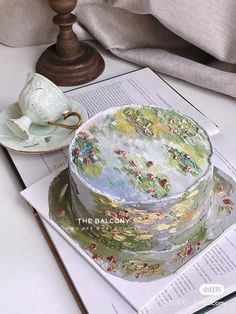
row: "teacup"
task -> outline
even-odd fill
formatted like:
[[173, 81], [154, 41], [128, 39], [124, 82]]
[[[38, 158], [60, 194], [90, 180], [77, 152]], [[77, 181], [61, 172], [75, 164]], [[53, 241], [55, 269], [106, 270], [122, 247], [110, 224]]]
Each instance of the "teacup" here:
[[[81, 117], [79, 113], [70, 111], [71, 107], [69, 101], [62, 91], [57, 86], [44, 76], [36, 73], [29, 73], [28, 75], [26, 84], [19, 96], [18, 103], [23, 117], [16, 119], [8, 119], [7, 125], [14, 134], [19, 137], [26, 140], [30, 138], [30, 125], [33, 123], [44, 126], [53, 125], [53, 126], [62, 127], [70, 129], [74, 129], [79, 127], [81, 123]], [[56, 121], [61, 118], [66, 119], [71, 116], [78, 116], [78, 123], [74, 125], [69, 125], [57, 122]]]

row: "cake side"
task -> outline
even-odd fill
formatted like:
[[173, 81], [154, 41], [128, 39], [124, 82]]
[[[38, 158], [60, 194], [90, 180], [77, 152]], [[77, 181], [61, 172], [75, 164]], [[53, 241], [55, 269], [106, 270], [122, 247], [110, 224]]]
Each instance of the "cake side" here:
[[[212, 173], [209, 171], [208, 177], [192, 191], [186, 194], [184, 198], [180, 198], [176, 201], [156, 204], [145, 204], [135, 203], [129, 204], [116, 202], [100, 194], [89, 191], [81, 184], [76, 185], [71, 175], [71, 189], [74, 201], [73, 206], [73, 210], [79, 227], [89, 233], [93, 238], [98, 240], [108, 246], [116, 249], [123, 250], [137, 251], [137, 252], [150, 250], [155, 251], [162, 251], [174, 249], [175, 246], [182, 244], [192, 238], [196, 241], [200, 241], [199, 236], [203, 236], [206, 231], [204, 224], [208, 214], [209, 210], [212, 206]], [[201, 233], [198, 237], [195, 231], [195, 226], [202, 224]]]

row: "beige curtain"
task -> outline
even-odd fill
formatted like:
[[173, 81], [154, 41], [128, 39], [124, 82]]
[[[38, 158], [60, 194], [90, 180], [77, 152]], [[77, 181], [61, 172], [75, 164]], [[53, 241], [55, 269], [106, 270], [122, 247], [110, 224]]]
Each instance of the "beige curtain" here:
[[[80, 23], [86, 28], [88, 32], [79, 26], [75, 26], [75, 31], [81, 39], [87, 39], [89, 34], [99, 41], [104, 47], [120, 58], [145, 66], [149, 66], [156, 71], [174, 76], [200, 86], [236, 97], [236, 0], [230, 0], [109, 0], [79, 0], [75, 12]], [[46, 0], [1, 0], [0, 7], [0, 42], [13, 46], [33, 45], [51, 42], [55, 41], [56, 29], [51, 22], [51, 18], [54, 14], [48, 6]]]

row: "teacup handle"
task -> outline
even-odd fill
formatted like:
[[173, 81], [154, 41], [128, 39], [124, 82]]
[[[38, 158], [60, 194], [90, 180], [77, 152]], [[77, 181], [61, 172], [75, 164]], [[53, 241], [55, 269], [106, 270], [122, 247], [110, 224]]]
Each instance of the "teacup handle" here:
[[72, 116], [76, 116], [78, 118], [78, 122], [76, 124], [72, 125], [68, 125], [61, 123], [57, 122], [53, 122], [49, 121], [48, 124], [51, 125], [64, 128], [69, 129], [77, 129], [82, 123], [82, 119], [80, 114], [76, 112], [66, 112], [68, 113], [64, 113], [63, 116], [64, 120], [65, 120], [70, 117]]

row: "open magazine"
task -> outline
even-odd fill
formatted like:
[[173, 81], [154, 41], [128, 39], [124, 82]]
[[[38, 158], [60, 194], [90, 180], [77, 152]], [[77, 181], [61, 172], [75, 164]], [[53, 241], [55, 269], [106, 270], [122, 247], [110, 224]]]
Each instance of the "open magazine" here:
[[[98, 276], [96, 272], [91, 267], [92, 263], [90, 258], [55, 224], [49, 219], [47, 198], [49, 185], [55, 175], [67, 166], [67, 149], [55, 153], [33, 156], [22, 155], [15, 153], [10, 153], [13, 160], [26, 186], [34, 184], [22, 193], [26, 200], [79, 252], [81, 256], [71, 249], [59, 235], [46, 223], [47, 229], [73, 281], [78, 292], [81, 296], [90, 313], [133, 313], [137, 312], [144, 313], [176, 313], [178, 310], [182, 312], [191, 313], [218, 299], [220, 296], [203, 296], [199, 291], [200, 284], [207, 283], [207, 276], [202, 275], [212, 272], [205, 262], [206, 258], [204, 254], [211, 254], [211, 258], [216, 262], [216, 270], [223, 258], [226, 265], [225, 272], [213, 272], [210, 277], [209, 282], [223, 284], [225, 289], [221, 296], [234, 290], [234, 283], [231, 279], [236, 273], [236, 250], [230, 247], [236, 240], [236, 228], [232, 227], [204, 251], [193, 259], [176, 273], [162, 279], [150, 282], [137, 283], [124, 280], [105, 273], [99, 268], [93, 265], [102, 276]], [[215, 165], [232, 177], [236, 177], [236, 162], [232, 160], [233, 154], [224, 139], [219, 133], [218, 127], [190, 104], [153, 72], [146, 68], [111, 79], [67, 92], [68, 97], [79, 102], [87, 108], [90, 117], [96, 113], [109, 107], [134, 103], [151, 105], [178, 110], [194, 119], [207, 131], [212, 140], [215, 151]], [[222, 247], [222, 253], [219, 257], [215, 252], [215, 245]], [[87, 262], [82, 257], [86, 258]]]

